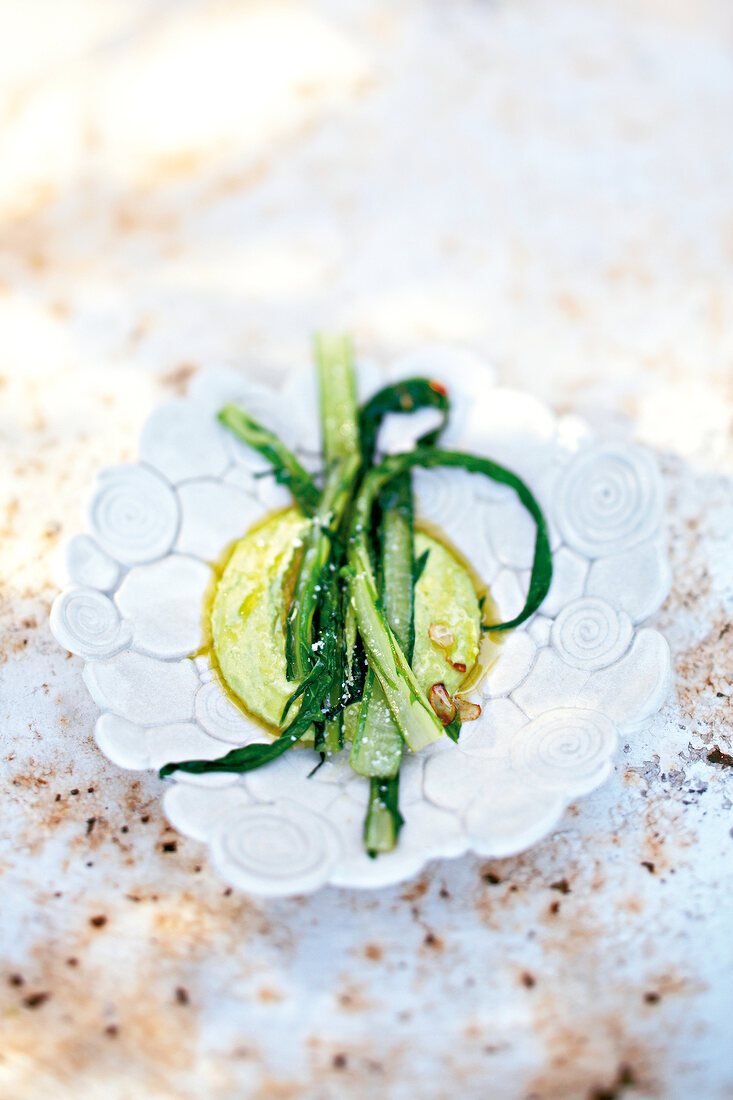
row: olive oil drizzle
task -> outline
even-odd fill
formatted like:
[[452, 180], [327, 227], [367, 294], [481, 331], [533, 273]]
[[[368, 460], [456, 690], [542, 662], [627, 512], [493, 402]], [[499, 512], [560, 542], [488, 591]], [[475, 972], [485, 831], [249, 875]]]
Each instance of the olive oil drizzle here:
[[[204, 657], [208, 660], [215, 679], [231, 704], [249, 721], [258, 726], [271, 737], [278, 737], [282, 732], [282, 728], [267, 721], [260, 715], [251, 710], [231, 686], [222, 671], [213, 636], [212, 625], [212, 615], [219, 584], [228, 565], [242, 538], [254, 534], [274, 519], [288, 515], [299, 510], [292, 506], [270, 510], [241, 536], [231, 541], [217, 559], [207, 562], [212, 572], [202, 603], [201, 632], [203, 640], [200, 647], [188, 655], [189, 659], [194, 660], [199, 657]], [[283, 590], [283, 630], [287, 609], [287, 586], [289, 578], [297, 562], [297, 547], [294, 552], [284, 579]], [[312, 742], [312, 735], [306, 735], [303, 742], [307, 745]]]

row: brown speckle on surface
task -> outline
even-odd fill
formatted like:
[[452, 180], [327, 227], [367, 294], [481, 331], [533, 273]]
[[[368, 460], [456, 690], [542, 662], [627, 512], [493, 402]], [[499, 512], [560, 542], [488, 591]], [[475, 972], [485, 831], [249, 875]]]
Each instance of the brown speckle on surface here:
[[89, 924], [95, 928], [101, 928], [107, 923], [108, 919], [106, 915], [97, 915], [89, 918]]
[[424, 897], [428, 891], [431, 883], [427, 877], [422, 876], [403, 890], [401, 896], [404, 901], [411, 902], [415, 902]]
[[588, 1094], [588, 1100], [619, 1100], [623, 1092], [636, 1084], [636, 1077], [631, 1067], [622, 1063], [618, 1070], [614, 1082], [608, 1086], [601, 1086], [592, 1088]]
[[724, 752], [716, 745], [707, 755], [707, 759], [710, 763], [727, 767], [733, 767], [733, 754]]
[[185, 394], [190, 380], [199, 368], [193, 364], [181, 364], [181, 365], [161, 375], [160, 380], [163, 385], [179, 395]]
[[24, 985], [24, 979], [22, 975], [18, 973], [14, 973], [9, 976], [8, 980], [9, 984], [16, 987], [20, 987]]
[[283, 994], [279, 991], [268, 987], [263, 987], [257, 991], [257, 998], [260, 1003], [267, 1004], [273, 1004], [280, 1003], [285, 999]]
[[641, 866], [645, 868], [650, 874], [655, 874], [655, 863], [652, 861], [645, 860], [641, 862]]
[[189, 993], [186, 988], [182, 986], [178, 986], [175, 990], [175, 1001], [180, 1005], [188, 1005], [190, 1001]]
[[532, 989], [536, 984], [536, 980], [532, 974], [525, 970], [521, 975], [520, 979], [522, 984], [528, 989]]
[[551, 884], [550, 888], [559, 892], [565, 895], [569, 894], [571, 891], [569, 884], [565, 878], [561, 878]]
[[40, 1007], [50, 999], [52, 993], [43, 991], [30, 994], [23, 998], [23, 1003], [27, 1008], [34, 1009]]
[[347, 1056], [343, 1053], [338, 1053], [333, 1056], [332, 1063], [334, 1069], [341, 1070], [346, 1069], [348, 1062]]

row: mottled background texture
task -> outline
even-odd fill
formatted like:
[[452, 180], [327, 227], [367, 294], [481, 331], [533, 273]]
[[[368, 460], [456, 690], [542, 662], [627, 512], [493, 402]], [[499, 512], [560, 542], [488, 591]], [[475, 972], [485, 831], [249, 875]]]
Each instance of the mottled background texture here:
[[[731, 736], [733, 532], [733, 10], [727, 0], [315, 0], [287, 3], [185, 0], [4, 0], [0, 5], [0, 748], [4, 780], [0, 830], [0, 1088], [1, 1100], [191, 1100], [385, 1097], [396, 1100], [722, 1100], [733, 1096], [733, 746]], [[372, 893], [327, 889], [311, 897], [261, 903], [226, 890], [204, 861], [204, 849], [165, 826], [156, 777], [123, 772], [105, 761], [91, 739], [96, 712], [81, 683], [82, 662], [59, 650], [47, 629], [57, 542], [81, 529], [80, 505], [98, 467], [134, 458], [143, 417], [205, 365], [224, 360], [271, 381], [307, 356], [311, 330], [321, 325], [352, 330], [363, 353], [384, 357], [433, 340], [461, 341], [495, 360], [501, 380], [589, 418], [602, 439], [637, 438], [657, 452], [667, 481], [674, 589], [652, 624], [670, 641], [676, 685], [659, 717], [624, 745], [609, 783], [568, 810], [554, 835], [520, 858], [489, 862], [470, 857], [431, 866], [417, 881]]]

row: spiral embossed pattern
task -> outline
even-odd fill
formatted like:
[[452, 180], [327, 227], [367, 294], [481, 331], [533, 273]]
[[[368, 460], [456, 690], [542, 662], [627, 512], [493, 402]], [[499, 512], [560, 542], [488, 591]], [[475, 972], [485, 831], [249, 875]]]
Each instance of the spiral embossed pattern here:
[[216, 864], [223, 876], [234, 885], [271, 896], [314, 888], [326, 881], [340, 851], [338, 835], [332, 825], [322, 817], [293, 802], [282, 800], [273, 804], [256, 804], [241, 811], [217, 832], [212, 842], [212, 853]]
[[103, 472], [100, 476], [88, 509], [89, 525], [101, 546], [122, 564], [131, 565], [151, 561], [163, 555], [171, 548], [178, 528], [179, 512], [178, 500], [171, 488], [161, 477], [148, 468], [130, 465], [111, 468]]
[[567, 605], [556, 618], [552, 628], [551, 639], [553, 646], [560, 657], [574, 667], [592, 670], [603, 668], [613, 663], [625, 653], [631, 643], [633, 628], [630, 620], [626, 614], [618, 611], [610, 604], [601, 598], [583, 597]]
[[51, 613], [51, 628], [57, 640], [72, 653], [90, 659], [109, 657], [118, 652], [130, 642], [131, 632], [123, 622], [115, 605], [107, 596], [92, 588], [69, 589], [55, 601]]
[[419, 469], [413, 472], [413, 481], [417, 511], [421, 518], [440, 525], [444, 530], [450, 531], [459, 526], [471, 501], [469, 490], [470, 483], [464, 471], [445, 468]]
[[618, 553], [649, 538], [658, 529], [662, 510], [662, 496], [659, 475], [654, 462], [648, 454], [638, 449], [625, 447], [594, 447], [581, 452], [562, 475], [555, 492], [555, 521], [568, 545], [592, 558]]
[[544, 789], [562, 791], [568, 794], [580, 794], [595, 788], [611, 768], [611, 758], [616, 742], [615, 725], [604, 715], [595, 711], [571, 708], [562, 708], [545, 712], [519, 731], [512, 746], [511, 757], [514, 768]]
[[261, 728], [249, 721], [245, 716], [227, 697], [218, 682], [214, 679], [202, 684], [197, 693], [195, 701], [195, 711], [198, 722], [211, 736], [231, 744], [243, 745], [251, 741], [264, 739]]

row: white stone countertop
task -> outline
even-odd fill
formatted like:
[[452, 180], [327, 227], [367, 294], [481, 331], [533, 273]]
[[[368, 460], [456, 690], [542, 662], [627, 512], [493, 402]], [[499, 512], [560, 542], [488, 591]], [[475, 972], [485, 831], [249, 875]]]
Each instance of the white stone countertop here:
[[[376, 1094], [397, 1100], [722, 1100], [733, 1097], [733, 743], [731, 723], [733, 640], [733, 8], [724, 0], [523, 0], [239, 2], [235, 0], [2, 0], [0, 11], [0, 732], [4, 798], [0, 830], [0, 1094], [3, 1098], [327, 1100]], [[99, 467], [134, 458], [144, 416], [203, 366], [226, 360], [257, 377], [275, 379], [306, 356], [314, 328], [350, 329], [364, 355], [386, 356], [438, 339], [463, 343], [491, 357], [502, 381], [590, 419], [601, 438], [637, 438], [658, 453], [668, 488], [673, 591], [652, 623], [671, 643], [676, 686], [658, 719], [624, 745], [607, 785], [568, 810], [554, 835], [518, 859], [444, 861], [404, 886], [367, 893], [328, 888], [309, 898], [264, 903], [227, 891], [205, 862], [203, 847], [166, 827], [155, 775], [124, 772], [105, 761], [91, 738], [96, 712], [81, 681], [81, 661], [59, 650], [47, 627], [57, 541], [81, 529], [80, 505]]]

